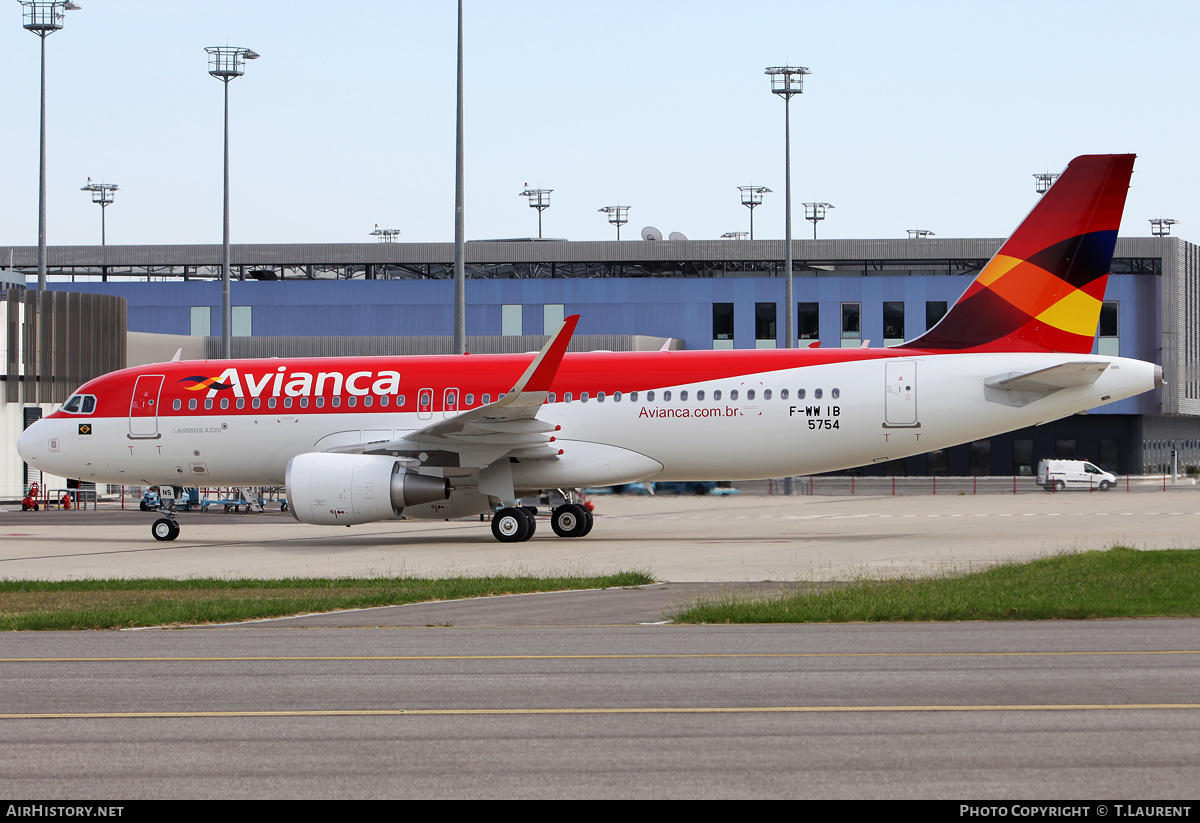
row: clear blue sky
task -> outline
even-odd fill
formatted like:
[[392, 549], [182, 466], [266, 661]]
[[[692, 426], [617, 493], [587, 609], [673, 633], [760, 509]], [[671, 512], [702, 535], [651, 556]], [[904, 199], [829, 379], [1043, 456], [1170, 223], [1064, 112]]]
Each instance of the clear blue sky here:
[[[1121, 234], [1148, 235], [1149, 217], [1177, 218], [1176, 235], [1200, 238], [1200, 164], [1195, 145], [1198, 3], [1169, 0], [1154, 3], [1098, 2], [743, 2], [466, 0], [467, 238], [536, 236], [536, 213], [517, 195], [526, 185], [554, 189], [545, 235], [580, 240], [613, 238], [600, 206], [630, 205], [627, 239], [647, 224], [702, 240], [747, 227], [736, 186], [754, 183], [776, 190], [756, 212], [757, 237], [783, 237], [783, 102], [770, 94], [765, 66], [802, 65], [814, 71], [792, 106], [795, 236], [810, 236], [799, 203], [819, 199], [836, 205], [820, 231], [824, 238], [904, 237], [906, 228], [930, 228], [940, 237], [1006, 235], [1034, 204], [1033, 172], [1058, 171], [1077, 153], [1134, 152], [1139, 155]], [[82, 5], [48, 41], [49, 241], [52, 245], [99, 243], [99, 210], [80, 189], [88, 177], [122, 187], [108, 211], [108, 240], [114, 244], [219, 243], [221, 238], [221, 83], [207, 75], [205, 45], [242, 45], [262, 54], [231, 87], [233, 242], [369, 242], [373, 224], [401, 229], [404, 242], [453, 240], [455, 17], [454, 0], [361, 3], [260, 0], [77, 0]], [[22, 29], [19, 3], [8, 0], [7, 24], [0, 26], [0, 57], [5, 123], [0, 133], [0, 245], [36, 245], [38, 40]]]

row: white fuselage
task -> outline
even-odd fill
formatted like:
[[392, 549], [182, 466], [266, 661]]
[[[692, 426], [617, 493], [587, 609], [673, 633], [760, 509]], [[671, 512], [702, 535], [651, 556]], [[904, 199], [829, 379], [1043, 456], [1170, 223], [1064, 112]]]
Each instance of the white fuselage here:
[[[654, 391], [590, 393], [587, 401], [558, 399], [539, 410], [538, 419], [559, 426], [554, 445], [563, 452], [558, 458], [515, 462], [512, 479], [518, 489], [586, 486], [652, 480], [740, 480], [822, 472], [897, 459], [1056, 419], [1155, 388], [1157, 366], [1130, 359], [1047, 353], [1000, 353], [992, 354], [925, 354], [803, 366], [675, 385], [666, 376]], [[192, 485], [283, 485], [288, 462], [298, 454], [397, 438], [461, 411], [391, 411], [311, 414], [295, 407], [236, 414], [208, 411], [160, 414], [155, 418], [57, 414], [32, 425], [17, 444], [25, 461], [54, 474], [106, 483]], [[984, 384], [999, 375], [1030, 372], [1080, 360], [1109, 365], [1093, 384], [1051, 391], [1034, 400], [1013, 398]], [[454, 485], [472, 484], [465, 476]]]

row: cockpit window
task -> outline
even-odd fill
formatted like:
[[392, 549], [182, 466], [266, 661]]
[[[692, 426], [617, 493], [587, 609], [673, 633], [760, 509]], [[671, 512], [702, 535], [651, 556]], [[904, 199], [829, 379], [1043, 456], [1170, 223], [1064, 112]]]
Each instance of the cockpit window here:
[[61, 410], [68, 413], [77, 414], [90, 414], [94, 413], [96, 404], [96, 398], [92, 395], [74, 395], [64, 404]]

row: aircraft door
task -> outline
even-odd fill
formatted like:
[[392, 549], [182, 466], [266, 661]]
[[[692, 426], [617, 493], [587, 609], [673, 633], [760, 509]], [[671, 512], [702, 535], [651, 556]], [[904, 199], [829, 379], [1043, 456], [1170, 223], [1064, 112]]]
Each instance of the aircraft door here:
[[444, 393], [443, 412], [443, 417], [450, 417], [454, 416], [458, 413], [459, 391], [455, 388], [447, 388]]
[[158, 438], [158, 405], [164, 379], [164, 375], [141, 375], [136, 381], [131, 402], [129, 417], [129, 438]]
[[422, 388], [418, 394], [418, 418], [424, 420], [431, 419], [432, 413], [433, 390], [430, 388]]
[[917, 428], [921, 425], [918, 419], [917, 402], [917, 362], [909, 360], [888, 360], [885, 365], [885, 418], [883, 426], [888, 428], [895, 427]]

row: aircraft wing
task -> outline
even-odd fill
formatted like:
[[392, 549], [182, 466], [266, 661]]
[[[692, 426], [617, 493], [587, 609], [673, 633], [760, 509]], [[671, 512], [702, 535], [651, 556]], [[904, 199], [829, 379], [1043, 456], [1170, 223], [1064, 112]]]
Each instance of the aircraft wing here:
[[397, 439], [336, 448], [332, 451], [387, 455], [407, 459], [424, 467], [444, 469], [446, 474], [459, 474], [485, 467], [504, 457], [518, 457], [524, 459], [556, 459], [560, 451], [552, 445], [552, 433], [558, 426], [537, 419], [580, 316], [572, 314], [534, 358], [526, 370], [507, 392], [496, 401], [432, 423]]

